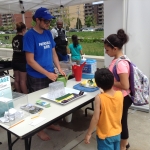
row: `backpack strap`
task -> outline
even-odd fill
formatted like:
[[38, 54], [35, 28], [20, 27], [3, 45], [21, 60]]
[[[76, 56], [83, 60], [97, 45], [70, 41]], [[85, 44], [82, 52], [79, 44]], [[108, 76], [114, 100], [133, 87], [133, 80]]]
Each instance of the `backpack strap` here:
[[62, 32], [63, 30], [65, 37], [66, 35], [65, 29], [62, 29]]
[[113, 71], [113, 74], [116, 80], [119, 81], [120, 81], [119, 75], [117, 73], [117, 69], [118, 63], [122, 60], [127, 60], [129, 63], [129, 67], [131, 62], [130, 60], [126, 55], [122, 55], [124, 56], [119, 57], [116, 61], [115, 63], [112, 71]]
[[113, 69], [113, 74], [116, 80], [119, 81], [120, 81], [119, 75], [117, 73], [117, 67], [118, 63], [122, 60], [127, 60], [129, 64], [130, 71], [129, 80], [131, 93], [133, 96], [135, 92], [134, 89], [134, 70], [133, 66], [135, 66], [126, 55], [122, 55], [124, 56], [119, 57], [115, 63]]

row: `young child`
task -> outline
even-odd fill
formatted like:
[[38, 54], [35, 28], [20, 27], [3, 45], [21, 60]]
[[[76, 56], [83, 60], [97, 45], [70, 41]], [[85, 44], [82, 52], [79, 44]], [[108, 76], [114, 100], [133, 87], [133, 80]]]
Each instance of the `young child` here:
[[[129, 148], [130, 146], [128, 142], [129, 135], [128, 126], [127, 122], [128, 110], [132, 103], [132, 101], [129, 95], [130, 95], [130, 91], [129, 87], [130, 87], [129, 79], [130, 69], [128, 61], [124, 60], [122, 60], [118, 63], [117, 68], [117, 73], [120, 79], [118, 82], [114, 77], [114, 82], [113, 89], [117, 91], [118, 90], [122, 91], [124, 98], [123, 108], [122, 123], [121, 142], [121, 150], [125, 150]], [[122, 49], [123, 45], [127, 43], [128, 39], [128, 35], [125, 33], [123, 29], [119, 29], [117, 33], [118, 34], [112, 34], [107, 37], [104, 41], [104, 45], [106, 52], [110, 57], [114, 57], [109, 67], [109, 69], [112, 73], [114, 65], [118, 58], [124, 55]]]
[[83, 55], [82, 48], [78, 41], [78, 39], [77, 35], [72, 35], [72, 40], [73, 44], [72, 42], [69, 46], [68, 54], [72, 53], [71, 54], [71, 59], [72, 61], [77, 63], [79, 66], [81, 59], [81, 55]]
[[90, 141], [91, 135], [96, 126], [97, 126], [96, 135], [97, 133], [97, 149], [100, 150], [120, 150], [120, 139], [121, 127], [121, 123], [123, 104], [123, 96], [121, 91], [115, 91], [113, 90], [114, 78], [113, 74], [108, 69], [104, 68], [100, 69], [98, 69], [95, 73], [95, 81], [98, 87], [102, 89], [103, 89], [104, 93], [98, 94], [95, 98], [95, 107], [93, 116], [87, 133], [85, 137], [85, 143], [89, 145]]

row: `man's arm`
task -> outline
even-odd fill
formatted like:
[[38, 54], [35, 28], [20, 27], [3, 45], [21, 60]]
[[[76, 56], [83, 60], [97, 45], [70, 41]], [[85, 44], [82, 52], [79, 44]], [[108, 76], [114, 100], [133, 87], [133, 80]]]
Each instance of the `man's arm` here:
[[42, 74], [43, 74], [53, 81], [55, 81], [57, 79], [57, 75], [53, 73], [51, 73], [46, 70], [37, 63], [34, 59], [34, 54], [29, 52], [26, 52], [26, 58], [27, 62], [33, 69]]
[[91, 121], [90, 124], [88, 131], [85, 137], [85, 143], [87, 144], [91, 143], [90, 142], [91, 135], [98, 123], [99, 118], [100, 114], [100, 99], [98, 94], [95, 98], [95, 107], [93, 116]]
[[52, 49], [53, 53], [53, 60], [55, 65], [59, 72], [63, 75], [65, 75], [65, 74], [62, 70], [60, 66], [60, 65], [57, 54], [56, 53], [55, 48]]

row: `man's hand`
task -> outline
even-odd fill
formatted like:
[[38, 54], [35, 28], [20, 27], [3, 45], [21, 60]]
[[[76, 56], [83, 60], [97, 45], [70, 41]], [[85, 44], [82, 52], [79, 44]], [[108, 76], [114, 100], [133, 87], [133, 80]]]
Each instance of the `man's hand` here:
[[59, 73], [62, 75], [66, 76], [65, 72], [61, 69], [58, 69]]
[[92, 135], [87, 133], [85, 137], [85, 141], [84, 139], [85, 144], [89, 144], [90, 142], [91, 136]]
[[54, 73], [48, 72], [47, 77], [53, 81], [57, 81], [56, 80], [58, 76], [58, 75]]

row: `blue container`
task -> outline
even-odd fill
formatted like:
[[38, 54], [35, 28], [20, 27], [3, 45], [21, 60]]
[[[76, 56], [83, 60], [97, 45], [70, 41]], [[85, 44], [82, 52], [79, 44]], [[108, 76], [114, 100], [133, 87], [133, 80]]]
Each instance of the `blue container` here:
[[[87, 79], [93, 79], [95, 74], [95, 72], [97, 69], [97, 63], [95, 59], [86, 59], [86, 64], [85, 65], [83, 68], [82, 73], [82, 78]], [[84, 61], [85, 63], [85, 61], [81, 60], [81, 65]]]

